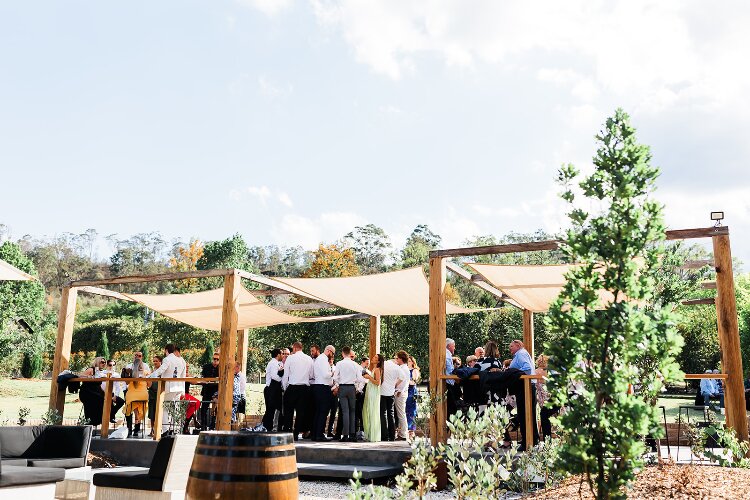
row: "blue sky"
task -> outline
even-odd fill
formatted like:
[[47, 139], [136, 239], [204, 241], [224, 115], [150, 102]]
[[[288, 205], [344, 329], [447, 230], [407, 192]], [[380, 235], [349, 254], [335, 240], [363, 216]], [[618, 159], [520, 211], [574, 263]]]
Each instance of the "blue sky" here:
[[709, 210], [726, 210], [736, 255], [750, 263], [750, 121], [748, 60], [750, 9], [744, 2], [653, 2], [335, 1], [247, 0], [199, 2], [3, 2], [0, 6], [0, 223], [9, 227], [14, 238], [98, 229], [101, 235], [159, 231], [170, 237], [223, 238], [240, 231], [251, 244], [300, 244], [308, 248], [338, 238], [360, 223], [380, 224], [399, 245], [416, 224], [428, 223], [453, 247], [472, 235], [562, 228], [564, 222], [553, 179], [561, 163], [570, 161], [586, 169], [594, 152], [594, 133], [618, 105], [630, 112], [643, 142], [651, 145], [655, 163], [663, 169], [657, 197], [666, 204], [666, 219], [672, 228], [707, 226]]

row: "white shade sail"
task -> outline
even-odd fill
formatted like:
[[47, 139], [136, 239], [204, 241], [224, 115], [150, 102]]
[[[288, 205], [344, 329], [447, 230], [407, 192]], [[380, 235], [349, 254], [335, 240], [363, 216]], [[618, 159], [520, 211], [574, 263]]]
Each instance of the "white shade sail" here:
[[[122, 295], [175, 320], [203, 329], [221, 331], [222, 309], [224, 293], [223, 288], [208, 291], [185, 294], [122, 294]], [[277, 310], [258, 299], [242, 286], [239, 297], [238, 329], [254, 328], [273, 325], [322, 321], [348, 318], [349, 316], [303, 317], [290, 315]]]
[[[322, 301], [337, 305], [343, 308], [375, 316], [400, 315], [429, 315], [429, 285], [421, 267], [415, 267], [391, 272], [361, 276], [326, 278], [273, 278], [276, 280], [316, 297]], [[469, 309], [449, 303], [445, 306], [447, 314], [475, 312], [479, 309]]]
[[36, 278], [20, 270], [8, 263], [0, 259], [0, 281], [26, 281], [35, 280]]

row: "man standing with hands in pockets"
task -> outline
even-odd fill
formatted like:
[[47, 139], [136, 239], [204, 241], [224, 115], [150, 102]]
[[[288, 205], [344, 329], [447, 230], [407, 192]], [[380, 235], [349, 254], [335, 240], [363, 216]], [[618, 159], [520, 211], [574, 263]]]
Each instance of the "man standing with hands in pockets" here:
[[351, 359], [351, 350], [349, 346], [342, 349], [342, 360], [337, 363], [334, 372], [334, 381], [338, 384], [339, 390], [338, 394], [340, 409], [340, 414], [343, 424], [341, 441], [356, 442], [356, 396], [355, 385], [361, 378], [361, 368], [356, 362]]

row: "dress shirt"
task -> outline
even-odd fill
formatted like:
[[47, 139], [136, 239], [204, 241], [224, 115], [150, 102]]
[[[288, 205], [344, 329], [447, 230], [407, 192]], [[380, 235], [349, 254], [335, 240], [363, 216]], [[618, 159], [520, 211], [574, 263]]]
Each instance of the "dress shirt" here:
[[245, 397], [246, 393], [246, 375], [241, 372], [234, 374], [233, 387], [233, 396]]
[[314, 384], [318, 384], [331, 386], [333, 381], [332, 376], [332, 371], [328, 356], [321, 354], [313, 361], [314, 371]]
[[[161, 366], [153, 371], [149, 376], [149, 378], [174, 378], [182, 366], [179, 360], [180, 358], [171, 353], [163, 359]], [[177, 393], [184, 392], [185, 386], [184, 382], [166, 382], [165, 392], [175, 392]]]
[[187, 364], [184, 358], [176, 356], [177, 360], [177, 367], [175, 371], [175, 378], [187, 378]]
[[715, 385], [715, 381], [712, 379], [701, 379], [700, 386], [701, 393], [704, 394], [713, 395], [717, 393], [717, 389]]
[[396, 380], [402, 375], [398, 365], [392, 360], [388, 360], [384, 363], [381, 387], [381, 396], [394, 396]]
[[510, 364], [509, 368], [513, 368], [518, 369], [522, 371], [528, 375], [533, 375], [535, 371], [534, 368], [534, 364], [529, 353], [525, 348], [520, 348], [515, 354]]
[[267, 365], [266, 370], [266, 386], [270, 386], [272, 381], [281, 382], [281, 377], [278, 373], [283, 367], [282, 362], [276, 360], [276, 358], [272, 358]]
[[362, 370], [366, 370], [360, 365], [358, 365], [358, 371], [359, 369], [357, 381], [355, 383], [355, 388], [356, 392], [362, 393], [367, 383], [367, 379], [365, 379], [362, 375]]
[[[454, 369], [452, 357], [453, 355], [450, 350], [446, 349], [446, 368], [445, 372], [447, 376], [453, 374]], [[454, 385], [455, 380], [450, 379], [445, 382], [450, 385]]]
[[361, 377], [361, 367], [355, 362], [348, 358], [344, 358], [336, 364], [336, 367], [334, 377], [336, 384], [341, 385], [351, 385], [356, 384]]
[[406, 393], [408, 388], [409, 383], [411, 376], [407, 363], [398, 366], [400, 373], [398, 378], [401, 379], [401, 383], [396, 387], [396, 392]]
[[290, 385], [310, 385], [310, 379], [314, 377], [313, 362], [312, 358], [303, 352], [300, 351], [287, 357], [284, 367], [284, 374], [282, 378], [282, 383], [284, 390]]

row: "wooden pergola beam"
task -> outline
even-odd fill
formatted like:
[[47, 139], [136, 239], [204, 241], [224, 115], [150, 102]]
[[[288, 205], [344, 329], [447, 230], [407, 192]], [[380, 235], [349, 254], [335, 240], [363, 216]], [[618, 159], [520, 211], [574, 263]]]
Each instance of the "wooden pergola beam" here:
[[103, 279], [93, 280], [77, 280], [69, 282], [69, 286], [73, 287], [94, 286], [137, 283], [163, 281], [181, 280], [195, 278], [205, 278], [223, 276], [234, 273], [234, 269], [212, 269], [208, 270], [201, 270], [181, 272], [162, 273], [150, 275], [139, 275], [121, 276]]
[[482, 276], [478, 274], [472, 274], [459, 266], [459, 265], [446, 260], [445, 264], [447, 269], [454, 273], [463, 279], [503, 301], [511, 305], [520, 309], [524, 309], [520, 305], [500, 290], [486, 282]]
[[715, 304], [715, 298], [711, 297], [709, 298], [703, 298], [691, 299], [683, 300], [680, 304], [690, 306], [693, 305], [711, 305]]
[[702, 268], [706, 266], [714, 267], [714, 261], [709, 259], [705, 259], [701, 260], [689, 260], [684, 262], [683, 265], [679, 266], [679, 269], [689, 270], [692, 269], [698, 269]]
[[381, 335], [381, 316], [369, 316], [369, 353], [370, 359], [376, 354], [380, 353]]
[[121, 293], [114, 291], [98, 287], [90, 286], [82, 286], [80, 287], [75, 287], [79, 292], [83, 292], [113, 298], [120, 300], [127, 301], [133, 301], [131, 298]]
[[60, 309], [58, 317], [58, 325], [55, 349], [55, 354], [53, 359], [52, 376], [50, 389], [49, 408], [57, 410], [61, 418], [64, 414], [65, 392], [58, 389], [57, 376], [69, 367], [73, 329], [75, 320], [77, 297], [77, 289], [65, 286], [62, 290]]
[[240, 277], [258, 283], [280, 290], [316, 301], [322, 301], [320, 298], [297, 289], [284, 283], [265, 276], [254, 273], [252, 273], [242, 270], [237, 270]]

